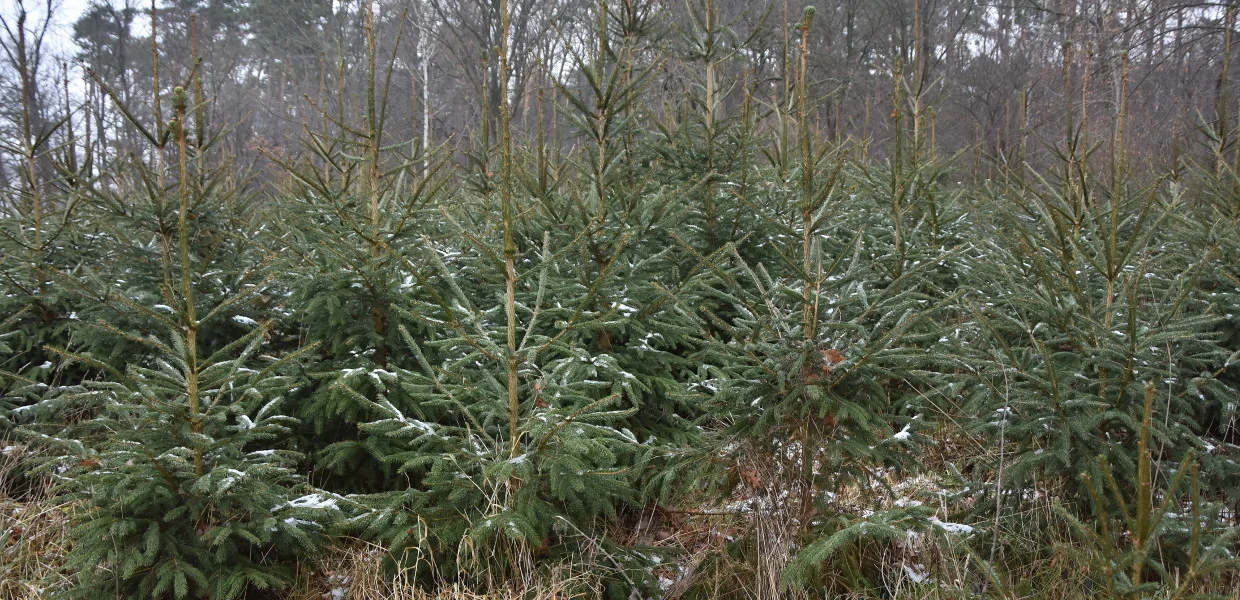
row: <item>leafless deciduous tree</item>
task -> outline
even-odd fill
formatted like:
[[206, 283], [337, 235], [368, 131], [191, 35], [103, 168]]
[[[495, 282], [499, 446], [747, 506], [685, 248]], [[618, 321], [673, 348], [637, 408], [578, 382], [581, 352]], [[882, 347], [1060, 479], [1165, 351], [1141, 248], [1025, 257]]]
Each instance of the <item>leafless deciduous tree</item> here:
[[[893, 135], [892, 98], [900, 76], [909, 110], [918, 113], [921, 140], [942, 156], [973, 148], [980, 176], [993, 175], [991, 165], [1048, 159], [1045, 141], [1063, 138], [1066, 113], [1077, 109], [1088, 118], [1074, 121], [1091, 139], [1104, 140], [1117, 114], [1120, 65], [1126, 58], [1130, 76], [1125, 101], [1131, 125], [1124, 138], [1135, 160], [1167, 161], [1166, 141], [1208, 130], [1228, 152], [1236, 142], [1226, 138], [1240, 112], [1230, 68], [1236, 14], [1232, 3], [1147, 0], [835, 0], [817, 5], [816, 24], [808, 40], [810, 117], [826, 136], [883, 139]], [[795, 53], [792, 31], [806, 0], [710, 0], [712, 56], [702, 56], [702, 25], [689, 16], [702, 13], [704, 0], [510, 0], [508, 39], [500, 40], [500, 0], [381, 0], [374, 7], [378, 73], [387, 101], [383, 114], [391, 141], [406, 155], [416, 155], [447, 140], [496, 140], [501, 98], [507, 96], [516, 136], [531, 133], [536, 124], [538, 91], [544, 92], [547, 119], [553, 117], [557, 86], [582, 86], [572, 54], [588, 55], [603, 5], [611, 27], [621, 27], [623, 14], [644, 14], [633, 61], [649, 66], [647, 118], [689, 101], [692, 110], [736, 112], [747, 94], [765, 107], [790, 94], [789, 57]], [[307, 131], [362, 115], [365, 50], [362, 0], [164, 0], [154, 22], [161, 58], [164, 94], [189, 77], [194, 37], [212, 124], [233, 127], [220, 141], [244, 163], [263, 168], [262, 152], [279, 154], [295, 146]], [[124, 157], [135, 141], [104, 92], [104, 85], [129, 106], [146, 106], [153, 114], [150, 9], [134, 0], [93, 0], [71, 29], [77, 52], [70, 62], [90, 67], [93, 76], [73, 74], [70, 92], [85, 104], [74, 123], [94, 163]], [[36, 141], [64, 110], [58, 77], [51, 73], [46, 40], [51, 3], [9, 0], [3, 30], [4, 124], [12, 139]], [[22, 176], [23, 148], [0, 160], [0, 182], [15, 186]], [[507, 47], [507, 76], [499, 72], [496, 51]], [[705, 85], [710, 97], [703, 105], [691, 91]], [[881, 155], [884, 143], [868, 146]]]

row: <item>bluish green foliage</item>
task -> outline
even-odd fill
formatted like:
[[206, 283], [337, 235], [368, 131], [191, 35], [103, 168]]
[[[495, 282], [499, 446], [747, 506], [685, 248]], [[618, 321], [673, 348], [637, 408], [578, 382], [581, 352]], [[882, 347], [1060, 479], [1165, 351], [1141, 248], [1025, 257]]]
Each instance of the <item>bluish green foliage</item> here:
[[[279, 376], [280, 360], [257, 357], [266, 329], [258, 327], [209, 358], [196, 361], [178, 327], [171, 323], [165, 336], [134, 336], [131, 341], [150, 349], [149, 364], [136, 363], [119, 372], [85, 355], [66, 354], [64, 358], [98, 368], [105, 378], [62, 387], [36, 407], [50, 424], [74, 411], [88, 411], [90, 420], [34, 429], [24, 437], [54, 453], [47, 464], [69, 494], [81, 498], [83, 514], [73, 530], [73, 550], [69, 560], [83, 578], [73, 592], [84, 599], [118, 594], [126, 598], [236, 598], [249, 589], [278, 588], [289, 581], [288, 559], [312, 554], [322, 543], [324, 527], [333, 520], [333, 508], [317, 496], [298, 493], [306, 478], [293, 470], [298, 455], [277, 447], [295, 421], [279, 410], [288, 379]], [[197, 413], [193, 409], [191, 395], [198, 396]]]

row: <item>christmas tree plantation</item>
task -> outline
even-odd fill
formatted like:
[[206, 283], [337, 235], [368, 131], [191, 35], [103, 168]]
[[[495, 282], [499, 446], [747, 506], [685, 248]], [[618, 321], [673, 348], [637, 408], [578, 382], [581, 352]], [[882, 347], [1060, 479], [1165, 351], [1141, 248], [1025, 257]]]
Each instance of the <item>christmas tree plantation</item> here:
[[[0, 241], [0, 440], [28, 457], [5, 473], [14, 499], [48, 481], [72, 518], [64, 566], [74, 585], [46, 593], [83, 598], [290, 598], [335, 555], [364, 544], [382, 554], [383, 577], [412, 589], [492, 592], [555, 585], [573, 597], [705, 598], [1090, 595], [1125, 598], [1222, 594], [1236, 584], [1240, 285], [1240, 191], [1234, 170], [1179, 161], [1167, 174], [1138, 172], [1125, 161], [1122, 110], [1105, 160], [1069, 117], [1054, 169], [999, 163], [1001, 178], [964, 182], [968, 160], [935, 152], [925, 98], [900, 65], [891, 70], [891, 140], [875, 144], [822, 133], [808, 88], [813, 9], [790, 24], [784, 90], [771, 98], [734, 63], [747, 47], [706, 2], [689, 4], [690, 22], [674, 29], [653, 10], [602, 2], [590, 9], [593, 32], [562, 59], [569, 76], [549, 78], [522, 119], [513, 118], [508, 85], [484, 86], [479, 127], [441, 147], [414, 146], [384, 130], [395, 59], [376, 36], [368, 2], [359, 39], [363, 85], [314, 102], [297, 150], [263, 150], [275, 175], [256, 183], [223, 149], [198, 69], [161, 82], [156, 44], [150, 90], [141, 100], [107, 92], [140, 147], [98, 165], [82, 163], [72, 136], [48, 137], [14, 155], [57, 168], [28, 174], [5, 189]], [[650, 103], [652, 79], [675, 55], [691, 83], [677, 104]], [[509, 17], [505, 3], [485, 65], [507, 82]], [[1226, 151], [1218, 144], [1203, 151], [1205, 165]]]

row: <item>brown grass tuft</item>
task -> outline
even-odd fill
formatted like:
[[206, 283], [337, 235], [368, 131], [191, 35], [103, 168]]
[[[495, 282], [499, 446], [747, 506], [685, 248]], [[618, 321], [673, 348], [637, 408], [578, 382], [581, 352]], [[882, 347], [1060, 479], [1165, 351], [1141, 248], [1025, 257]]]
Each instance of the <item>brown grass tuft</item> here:
[[457, 585], [443, 585], [434, 591], [428, 591], [411, 580], [408, 571], [393, 575], [384, 567], [385, 551], [379, 546], [355, 539], [339, 540], [315, 565], [300, 576], [296, 584], [285, 596], [285, 600], [565, 600], [597, 597], [592, 588], [587, 574], [570, 574], [567, 569], [551, 569], [549, 577], [526, 583], [512, 583], [508, 589], [479, 592]]
[[28, 458], [28, 450], [23, 446], [0, 443], [0, 519], [0, 600], [33, 600], [45, 598], [57, 591], [67, 589], [71, 583], [70, 575], [65, 570], [63, 561], [67, 551], [66, 545], [68, 529], [73, 511], [72, 505], [58, 502], [52, 494], [50, 483], [42, 482], [32, 489], [25, 490], [20, 500], [11, 496], [17, 493], [10, 486], [14, 479], [12, 475], [23, 461]]

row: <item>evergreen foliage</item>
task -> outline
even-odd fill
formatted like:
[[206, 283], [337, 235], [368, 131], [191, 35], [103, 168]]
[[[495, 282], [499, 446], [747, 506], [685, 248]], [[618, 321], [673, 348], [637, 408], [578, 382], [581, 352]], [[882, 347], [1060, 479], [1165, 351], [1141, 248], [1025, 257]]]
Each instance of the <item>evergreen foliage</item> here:
[[63, 387], [37, 407], [54, 415], [87, 410], [90, 420], [64, 425], [56, 433], [31, 433], [29, 440], [49, 446], [55, 456], [48, 465], [85, 503], [85, 516], [74, 528], [70, 565], [83, 575], [77, 597], [173, 598], [237, 598], [248, 588], [269, 589], [288, 582], [287, 559], [312, 553], [322, 542], [322, 529], [332, 516], [314, 495], [298, 497], [296, 491], [305, 479], [294, 471], [297, 455], [274, 447], [293, 421], [278, 410], [286, 379], [275, 375], [282, 361], [269, 360], [262, 370], [251, 368], [267, 329], [259, 327], [210, 357], [199, 357], [172, 321], [166, 337], [134, 336], [131, 341], [150, 348], [150, 365], [132, 364], [122, 373], [84, 355], [66, 354], [66, 358], [100, 368], [106, 378]]
[[[172, 90], [174, 117], [162, 135], [150, 136], [156, 152], [174, 155], [178, 166], [174, 186], [148, 187], [144, 203], [108, 203], [113, 196], [97, 193], [106, 231], [99, 236], [104, 261], [162, 249], [162, 261], [132, 260], [111, 281], [102, 277], [103, 264], [83, 268], [76, 278], [65, 273], [59, 281], [86, 296], [94, 321], [85, 325], [71, 348], [44, 347], [46, 351], [93, 374], [78, 383], [51, 387], [33, 410], [40, 415], [37, 424], [21, 435], [50, 452], [43, 468], [63, 482], [65, 495], [82, 500], [83, 516], [74, 528], [69, 563], [80, 575], [77, 597], [233, 599], [251, 590], [278, 588], [290, 580], [286, 557], [308, 556], [320, 545], [334, 506], [294, 492], [306, 479], [292, 468], [298, 455], [273, 446], [296, 421], [277, 410], [289, 382], [281, 373], [298, 352], [260, 355], [270, 327], [236, 312], [266, 287], [254, 269], [215, 260], [223, 232], [191, 227], [203, 212], [218, 208], [209, 203], [230, 197], [216, 192], [214, 174], [202, 170], [201, 153], [210, 143], [201, 136], [190, 142], [188, 93], [179, 86]], [[162, 157], [153, 168], [135, 163], [134, 172], [145, 181], [165, 181]], [[250, 252], [225, 253], [226, 257], [244, 257]]]
[[[988, 401], [977, 406], [978, 413], [993, 415], [977, 424], [993, 433], [1002, 425], [1017, 454], [1008, 466], [1008, 476], [1022, 486], [1047, 475], [1066, 487], [1072, 500], [1086, 505], [1089, 499], [1079, 474], [1086, 473], [1096, 482], [1112, 476], [1126, 489], [1135, 487], [1138, 437], [1147, 383], [1155, 386], [1162, 410], [1150, 433], [1163, 449], [1159, 458], [1176, 463], [1190, 450], [1201, 450], [1221, 442], [1202, 431], [1204, 398], [1235, 393], [1211, 373], [1230, 359], [1228, 350], [1211, 330], [1219, 320], [1218, 308], [1199, 294], [1208, 267], [1192, 245], [1167, 233], [1195, 227], [1183, 218], [1183, 197], [1162, 192], [1157, 186], [1114, 197], [1068, 200], [1055, 189], [1022, 191], [1024, 200], [998, 226], [1009, 235], [995, 238], [984, 251], [990, 259], [973, 271], [969, 287], [978, 291], [969, 301], [986, 348], [975, 364], [986, 383], [975, 390]], [[1233, 478], [1231, 467], [1219, 464], [1219, 482]], [[1109, 472], [1101, 469], [1098, 457], [1105, 457]]]
[[[356, 537], [383, 550], [389, 567], [420, 585], [498, 589], [569, 562], [600, 568], [598, 596], [655, 596], [668, 566], [649, 546], [656, 517], [676, 537], [711, 536], [682, 561], [686, 596], [891, 595], [930, 576], [889, 559], [927, 543], [972, 571], [936, 574], [937, 582], [1009, 597], [1011, 579], [1068, 556], [1107, 597], [1182, 596], [1235, 567], [1240, 337], [1240, 233], [1234, 172], [1193, 168], [1143, 181], [1125, 164], [1121, 114], [1108, 169], [1069, 122], [1060, 172], [1037, 174], [1017, 164], [986, 185], [952, 184], [959, 160], [932, 151], [933, 114], [915, 65], [892, 68], [892, 142], [879, 161], [866, 142], [821, 135], [809, 91], [813, 9], [789, 26], [782, 97], [768, 98], [733, 63], [749, 46], [711, 0], [686, 3], [682, 25], [650, 5], [599, 1], [592, 11], [592, 38], [561, 57], [573, 77], [548, 78], [529, 130], [514, 125], [508, 85], [489, 87], [469, 149], [419, 148], [385, 138], [386, 108], [398, 57], [375, 38], [374, 6], [364, 2], [360, 101], [323, 97], [302, 155], [266, 154], [286, 172], [267, 198], [215, 149], [199, 72], [168, 90], [153, 75], [152, 120], [105, 88], [146, 148], [89, 177], [65, 155], [55, 187], [28, 182], [9, 192], [20, 211], [0, 219], [0, 437], [19, 437], [40, 450], [37, 467], [78, 510], [68, 559], [79, 580], [72, 597], [235, 599], [276, 592], [330, 542]], [[650, 75], [666, 67], [664, 49], [692, 67], [682, 105], [647, 106]], [[487, 77], [508, 81], [508, 10], [502, 1], [492, 49], [482, 58]], [[1041, 501], [1046, 531], [1012, 533]], [[57, 154], [41, 144], [21, 156]]]

